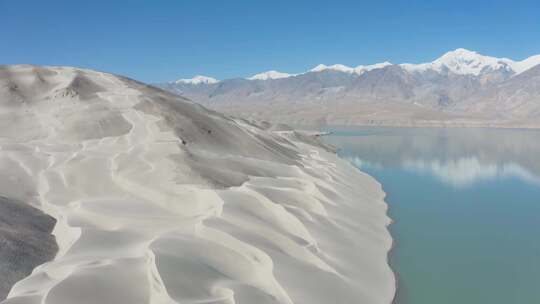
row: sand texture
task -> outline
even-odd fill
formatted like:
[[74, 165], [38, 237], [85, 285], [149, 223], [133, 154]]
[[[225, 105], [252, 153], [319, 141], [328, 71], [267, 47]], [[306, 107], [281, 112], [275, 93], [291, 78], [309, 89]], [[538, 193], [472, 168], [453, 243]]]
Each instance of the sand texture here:
[[58, 243], [58, 253], [54, 259], [37, 267], [32, 274], [14, 285], [3, 304], [52, 304], [187, 303], [242, 304], [391, 303], [395, 290], [395, 280], [386, 258], [393, 242], [386, 228], [390, 222], [381, 186], [371, 177], [358, 171], [310, 135], [227, 117], [182, 98], [132, 80], [104, 73], [66, 67], [2, 66], [0, 70], [0, 157], [9, 161], [17, 178], [15, 185], [0, 185], [1, 195], [33, 205], [57, 220], [53, 233]]

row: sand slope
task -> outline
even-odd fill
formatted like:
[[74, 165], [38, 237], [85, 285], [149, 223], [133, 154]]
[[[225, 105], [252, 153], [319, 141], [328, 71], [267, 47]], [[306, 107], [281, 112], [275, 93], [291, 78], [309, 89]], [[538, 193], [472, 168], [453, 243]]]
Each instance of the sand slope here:
[[[50, 217], [22, 202], [9, 199], [0, 195], [0, 301], [6, 298], [13, 284], [29, 275], [35, 267], [54, 258], [57, 249], [55, 239], [50, 233], [54, 227], [55, 221]], [[0, 183], [4, 184], [6, 175], [4, 175], [8, 170], [7, 165], [0, 159]]]
[[131, 80], [99, 72], [70, 68], [23, 66], [0, 66], [0, 154], [16, 162], [25, 173], [25, 180], [16, 186], [30, 202], [58, 220], [54, 231], [60, 249], [55, 259], [36, 268], [32, 275], [16, 284], [3, 304], [36, 303], [54, 304], [189, 303], [391, 303], [396, 283], [386, 259], [392, 240], [386, 228], [389, 223], [380, 185], [370, 177], [361, 173], [307, 136], [291, 131], [277, 131], [215, 113], [182, 98]]

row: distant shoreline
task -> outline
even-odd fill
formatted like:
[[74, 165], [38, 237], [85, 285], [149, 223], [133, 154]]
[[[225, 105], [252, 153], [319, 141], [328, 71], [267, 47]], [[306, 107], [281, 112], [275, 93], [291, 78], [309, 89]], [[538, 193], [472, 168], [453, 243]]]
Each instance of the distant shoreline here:
[[[468, 115], [464, 113], [441, 112], [427, 113], [409, 113], [407, 109], [397, 108], [380, 109], [383, 113], [377, 113], [381, 116], [371, 116], [373, 109], [360, 109], [353, 107], [347, 112], [336, 112], [332, 109], [319, 109], [315, 107], [295, 107], [294, 105], [289, 108], [276, 105], [271, 108], [264, 104], [252, 104], [248, 106], [210, 104], [206, 103], [199, 103], [204, 106], [229, 115], [257, 121], [267, 121], [273, 124], [283, 124], [302, 127], [309, 126], [315, 126], [319, 127], [332, 126], [377, 127], [405, 127], [409, 128], [422, 127], [445, 128], [488, 128], [511, 129], [540, 129], [540, 120], [532, 118], [514, 119], [498, 119]], [[429, 119], [430, 115], [434, 115], [433, 119]]]
[[[305, 124], [289, 123], [297, 129], [298, 128], [318, 129], [329, 127], [342, 127], [346, 128], [363, 127], [369, 128], [370, 127], [406, 128], [435, 128], [442, 129], [446, 128], [451, 129], [472, 129], [476, 128], [481, 129], [504, 129], [527, 130], [540, 130], [540, 125], [511, 125], [487, 124], [445, 124], [441, 123], [437, 124], [421, 124], [423, 123], [407, 124], [373, 123], [372, 124], [366, 123], [342, 124], [338, 123], [318, 124]], [[323, 135], [330, 135], [333, 132], [329, 132], [330, 134], [320, 134]], [[280, 122], [283, 123], [287, 122]]]

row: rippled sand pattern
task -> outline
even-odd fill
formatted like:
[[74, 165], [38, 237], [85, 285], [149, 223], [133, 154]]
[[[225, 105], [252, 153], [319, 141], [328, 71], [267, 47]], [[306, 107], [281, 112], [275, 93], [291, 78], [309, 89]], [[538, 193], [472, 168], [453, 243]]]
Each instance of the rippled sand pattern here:
[[60, 249], [55, 259], [38, 267], [30, 276], [16, 284], [3, 304], [36, 303], [52, 304], [193, 303], [390, 303], [395, 292], [394, 277], [387, 263], [387, 253], [393, 242], [386, 228], [389, 223], [383, 193], [378, 183], [337, 158], [334, 153], [305, 135], [290, 131], [273, 131], [246, 121], [232, 119], [205, 109], [187, 100], [131, 80], [103, 73], [69, 68], [45, 68], [30, 66], [0, 67], [0, 156], [14, 162], [20, 180], [16, 189], [0, 186], [0, 190], [29, 202], [58, 220], [54, 232]]

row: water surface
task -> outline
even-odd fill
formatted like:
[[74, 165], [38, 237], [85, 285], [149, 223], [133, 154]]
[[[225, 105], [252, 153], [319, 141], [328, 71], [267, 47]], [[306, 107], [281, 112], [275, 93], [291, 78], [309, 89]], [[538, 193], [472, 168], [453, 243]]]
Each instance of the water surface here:
[[382, 183], [390, 207], [389, 214], [396, 222], [389, 228], [397, 247], [391, 254], [392, 267], [399, 275], [398, 303], [403, 304], [538, 304], [540, 300], [540, 132], [528, 130], [477, 129], [373, 128], [328, 128], [335, 133], [327, 138], [328, 142], [337, 146], [341, 155]]

